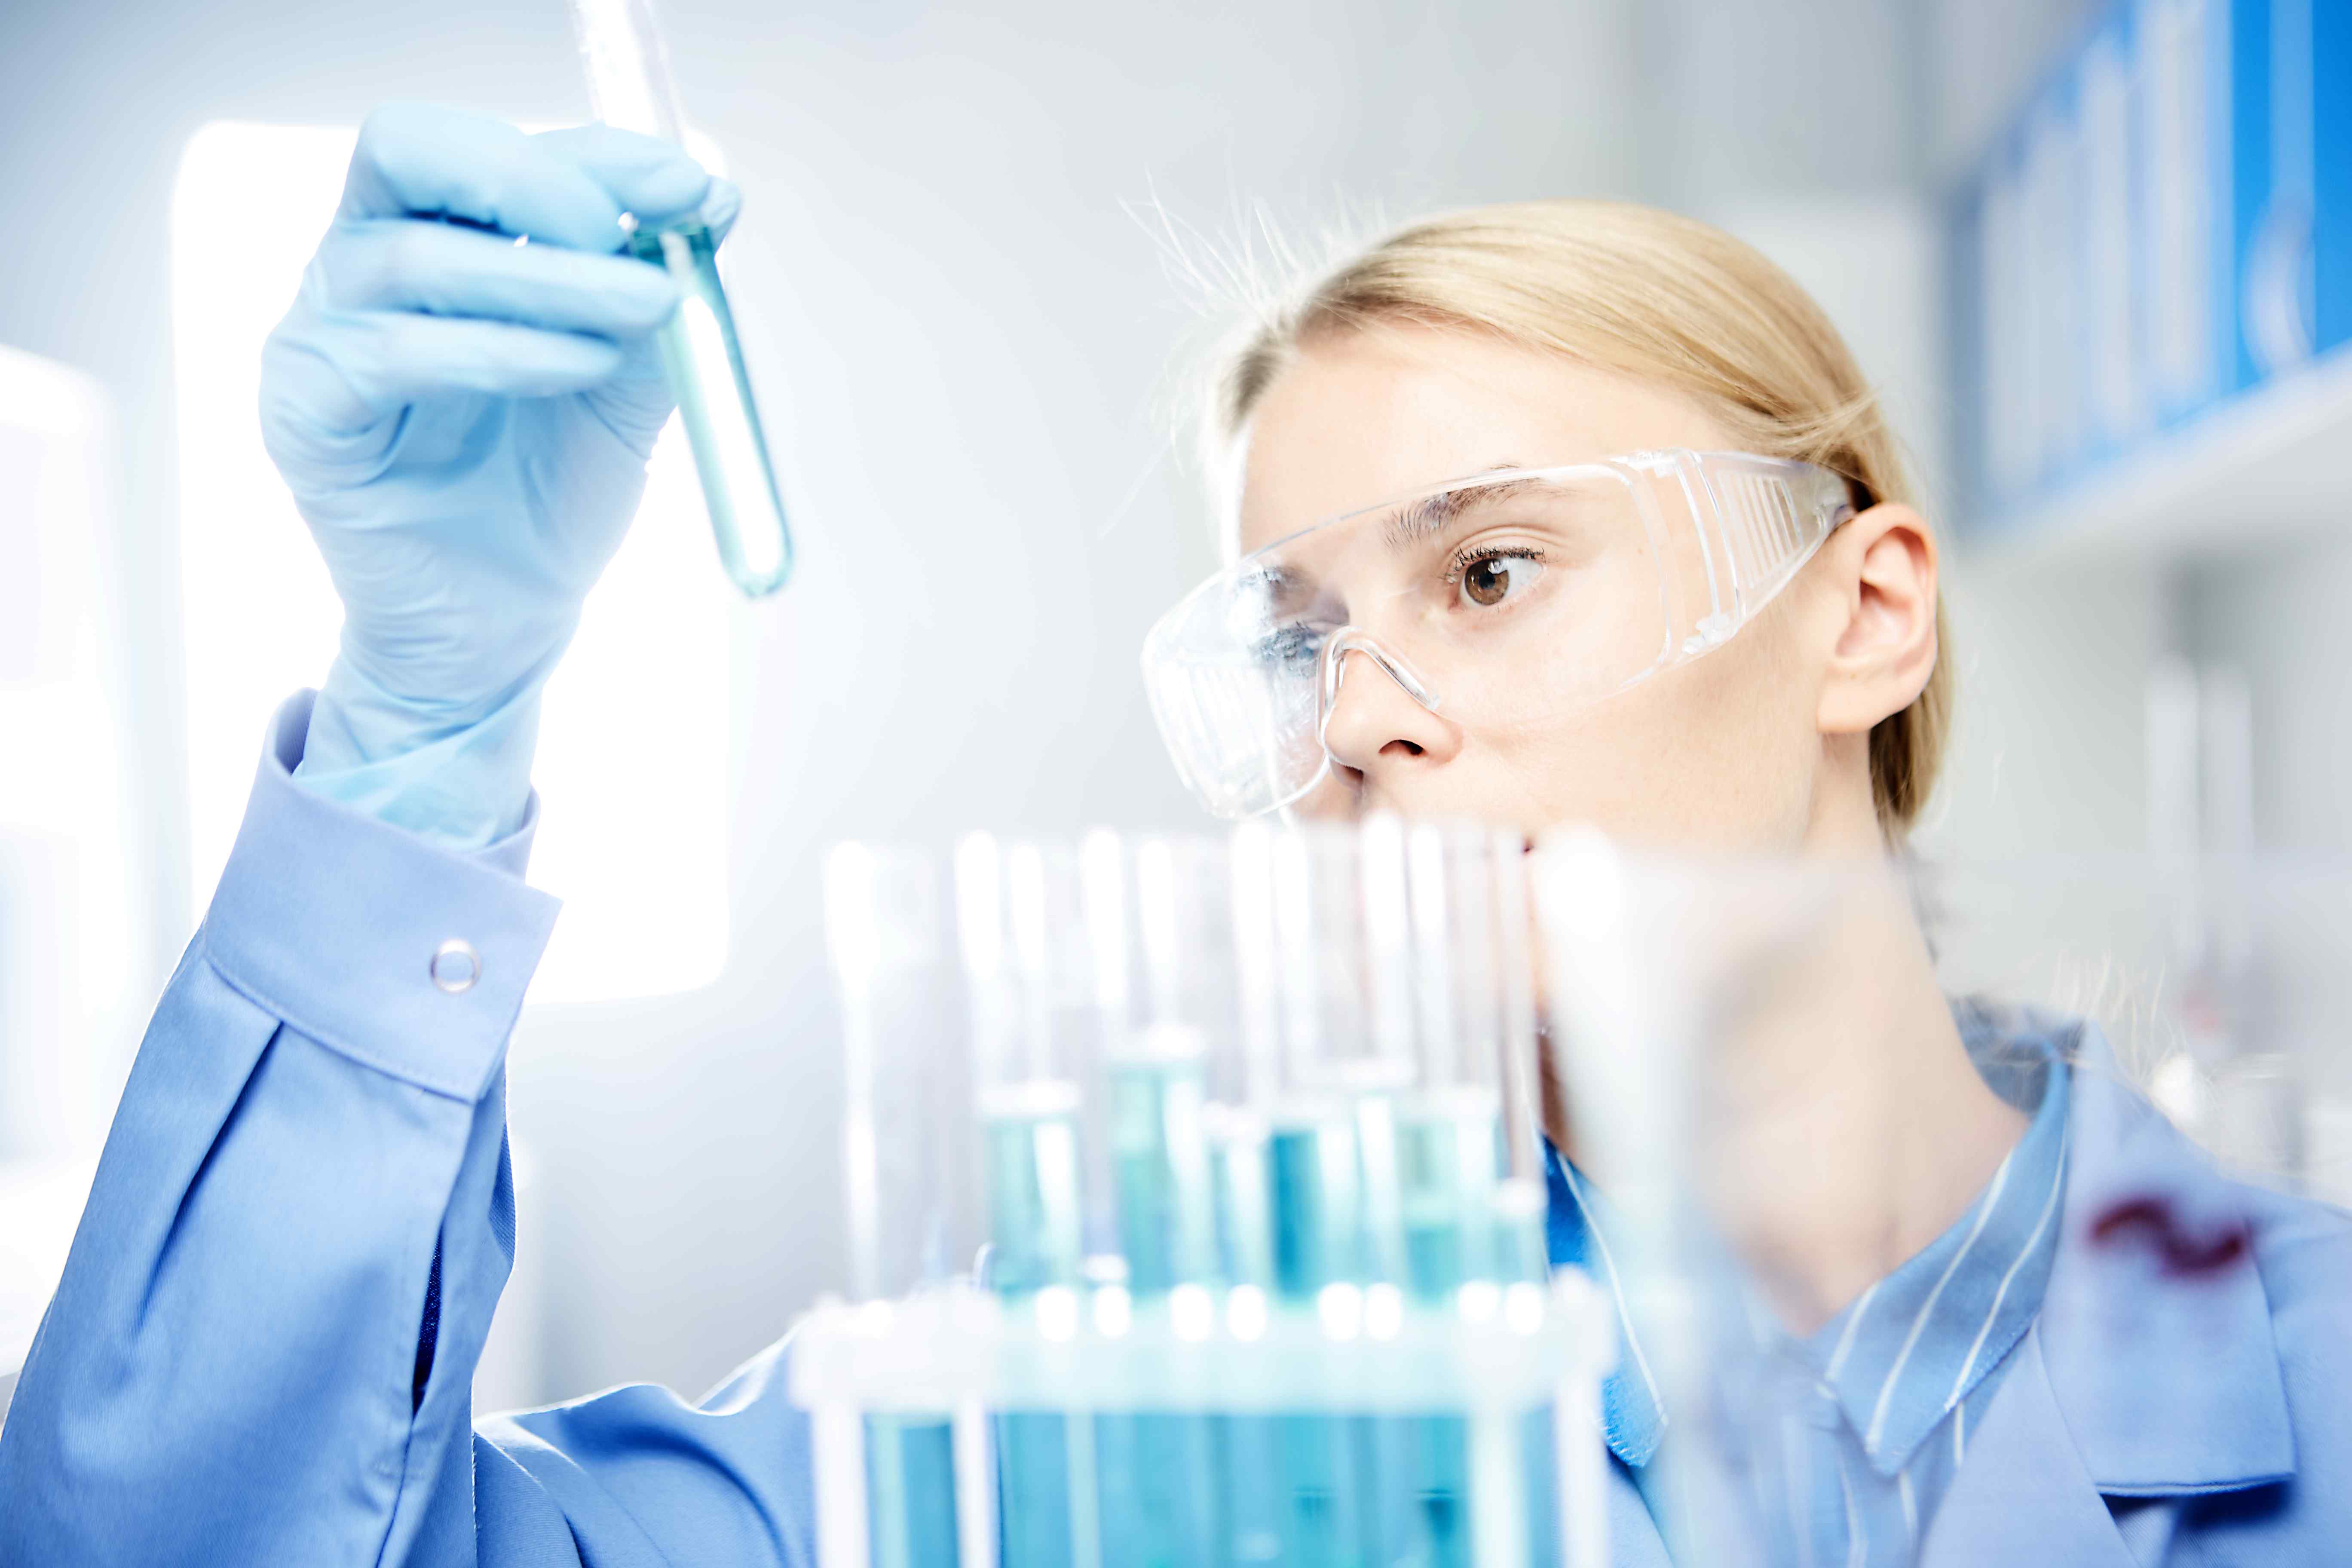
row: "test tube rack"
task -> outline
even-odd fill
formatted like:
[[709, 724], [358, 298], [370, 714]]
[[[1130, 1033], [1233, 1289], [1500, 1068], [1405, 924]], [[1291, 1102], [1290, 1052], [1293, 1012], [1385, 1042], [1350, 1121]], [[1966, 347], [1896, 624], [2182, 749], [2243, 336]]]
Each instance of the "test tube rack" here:
[[[1606, 1559], [1605, 1451], [1599, 1440], [1600, 1384], [1615, 1361], [1614, 1321], [1603, 1292], [1572, 1268], [1542, 1284], [1469, 1282], [1445, 1306], [1417, 1305], [1390, 1285], [1326, 1287], [1310, 1306], [1286, 1306], [1255, 1287], [1180, 1286], [1159, 1302], [1137, 1303], [1122, 1287], [1050, 1287], [1017, 1301], [962, 1282], [895, 1300], [823, 1300], [795, 1328], [790, 1360], [790, 1394], [812, 1417], [820, 1568], [873, 1568], [866, 1435], [871, 1415], [925, 1416], [950, 1424], [953, 1456], [956, 1568], [996, 1568], [1002, 1558], [991, 1415], [1044, 1408], [1077, 1414], [1445, 1415], [1463, 1417], [1469, 1435], [1471, 1561], [1480, 1568], [1603, 1568]], [[1551, 1476], [1534, 1479], [1520, 1466], [1519, 1423], [1547, 1409], [1553, 1432]], [[1556, 1547], [1528, 1539], [1528, 1484], [1552, 1487], [1560, 1534]]]
[[824, 1301], [794, 1331], [790, 1387], [813, 1421], [822, 1568], [1213, 1568], [1275, 1562], [1302, 1568], [1601, 1568], [1607, 1531], [1599, 1387], [1617, 1352], [1613, 1316], [1584, 1274], [1547, 1269], [1536, 1084], [1532, 920], [1519, 838], [1486, 828], [1371, 818], [1348, 828], [1244, 826], [1227, 839], [1090, 833], [1079, 840], [965, 837], [950, 864], [906, 847], [844, 846], [827, 865], [827, 931], [842, 998], [848, 1098], [845, 1131], [856, 1302]]

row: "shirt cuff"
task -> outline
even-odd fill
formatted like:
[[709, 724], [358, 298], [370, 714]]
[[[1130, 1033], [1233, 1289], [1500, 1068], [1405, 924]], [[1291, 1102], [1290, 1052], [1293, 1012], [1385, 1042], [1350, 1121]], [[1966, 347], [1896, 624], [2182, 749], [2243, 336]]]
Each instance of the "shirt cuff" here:
[[298, 1031], [352, 1059], [439, 1093], [476, 1101], [489, 1086], [561, 903], [521, 881], [538, 815], [534, 795], [518, 831], [476, 852], [459, 854], [296, 785], [314, 692], [290, 698], [275, 717], [246, 817], [199, 936], [205, 956], [226, 982]]

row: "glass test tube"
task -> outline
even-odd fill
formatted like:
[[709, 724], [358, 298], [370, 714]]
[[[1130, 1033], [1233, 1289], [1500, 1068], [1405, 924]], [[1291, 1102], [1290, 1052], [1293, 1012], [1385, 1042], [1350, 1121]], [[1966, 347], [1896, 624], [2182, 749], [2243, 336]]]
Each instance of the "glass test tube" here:
[[[1223, 1087], [1232, 1098], [1211, 1106], [1206, 1119], [1221, 1267], [1234, 1302], [1248, 1298], [1263, 1306], [1275, 1287], [1274, 1229], [1267, 1112], [1280, 1091], [1282, 1010], [1278, 991], [1272, 865], [1274, 833], [1264, 823], [1252, 822], [1234, 829], [1228, 848], [1228, 921], [1234, 967], [1238, 1057]], [[1213, 1417], [1223, 1562], [1240, 1565], [1277, 1561], [1286, 1541], [1291, 1505], [1283, 1452], [1286, 1431], [1285, 1418], [1228, 1414]]]
[[[1409, 838], [1394, 816], [1367, 817], [1360, 834], [1363, 921], [1379, 1059], [1408, 1064], [1412, 1087], [1394, 1098], [1394, 1161], [1388, 1171], [1399, 1257], [1388, 1277], [1425, 1310], [1451, 1308], [1455, 1289], [1489, 1271], [1485, 1189], [1474, 1182], [1480, 1155], [1491, 1171], [1496, 1133], [1496, 1098], [1462, 1082], [1454, 1066], [1463, 1052], [1455, 1033], [1443, 889], [1445, 846], [1433, 830], [1416, 829]], [[1370, 1425], [1381, 1502], [1374, 1521], [1379, 1557], [1457, 1568], [1470, 1560], [1465, 1506], [1470, 1496], [1467, 1431], [1461, 1415], [1444, 1414], [1376, 1421]], [[1367, 1161], [1367, 1186], [1381, 1178]]]
[[[1204, 1288], [1215, 1272], [1212, 1186], [1206, 1137], [1207, 1049], [1204, 1033], [1182, 1018], [1183, 978], [1198, 955], [1186, 950], [1192, 925], [1182, 917], [1205, 869], [1183, 844], [1150, 837], [1133, 846], [1131, 878], [1126, 847], [1113, 835], [1097, 833], [1081, 845], [1081, 874], [1103, 1026], [1108, 1134], [1119, 1242], [1135, 1305], [1156, 1319], [1175, 1289]], [[1147, 1568], [1208, 1568], [1219, 1559], [1220, 1515], [1213, 1426], [1207, 1417], [1185, 1412], [1105, 1413], [1097, 1423], [1106, 1560]], [[1142, 957], [1143, 1023], [1136, 1022], [1127, 976], [1131, 929]]]
[[[653, 228], [623, 215], [628, 253], [664, 268], [682, 290], [682, 305], [658, 332], [663, 367], [687, 434], [723, 567], [740, 589], [752, 598], [772, 594], [787, 581], [794, 561], [792, 540], [774, 467], [716, 257], [717, 237], [694, 216]], [[683, 127], [664, 41], [649, 0], [571, 0], [571, 13], [594, 110], [600, 121], [616, 127], [682, 143]]]
[[1549, 1279], [1548, 1189], [1544, 1168], [1545, 1084], [1540, 1058], [1544, 1046], [1535, 994], [1535, 944], [1524, 842], [1518, 833], [1503, 829], [1489, 835], [1494, 940], [1491, 945], [1498, 1016], [1506, 1175], [1496, 1194], [1497, 1262], [1506, 1279], [1538, 1283]]
[[1234, 946], [1237, 1036], [1240, 1058], [1233, 1087], [1238, 1098], [1210, 1107], [1208, 1129], [1220, 1260], [1228, 1284], [1264, 1290], [1274, 1284], [1273, 1225], [1267, 1173], [1268, 1112], [1280, 1091], [1284, 1015], [1277, 976], [1276, 927], [1274, 909], [1273, 831], [1261, 823], [1245, 823], [1233, 832], [1229, 852], [1230, 926]]
[[[1276, 838], [1271, 863], [1285, 1032], [1284, 1086], [1269, 1115], [1269, 1186], [1274, 1225], [1273, 1249], [1276, 1289], [1286, 1300], [1311, 1303], [1325, 1286], [1358, 1279], [1362, 1260], [1360, 1180], [1350, 1072], [1327, 1053], [1325, 998], [1341, 994], [1345, 984], [1325, 984], [1328, 958], [1318, 935], [1332, 925], [1352, 924], [1352, 900], [1317, 900], [1318, 880], [1345, 886], [1345, 876], [1318, 878], [1318, 861], [1336, 847], [1294, 832]], [[1339, 917], [1318, 923], [1318, 912]]]
[[[1007, 1300], [1032, 1307], [1075, 1292], [1082, 1279], [1081, 1091], [1055, 1051], [1045, 867], [1035, 845], [1000, 846], [992, 836], [975, 832], [961, 842], [955, 854], [958, 922], [972, 1016], [975, 1083], [982, 1141], [982, 1179], [991, 1226], [987, 1283]], [[1000, 1534], [1005, 1562], [1093, 1568], [1101, 1562], [1091, 1423], [1083, 1416], [1055, 1411], [1020, 1410], [996, 1413], [992, 1424], [998, 1467]]]
[[[889, 1296], [943, 1276], [947, 1264], [929, 1245], [943, 1226], [910, 1209], [940, 1193], [929, 1172], [905, 1171], [903, 1162], [925, 1160], [935, 1152], [934, 1130], [896, 1100], [885, 1104], [888, 1083], [929, 1078], [940, 1064], [908, 1058], [940, 1054], [940, 1040], [901, 1038], [907, 1020], [889, 1002], [922, 982], [936, 959], [936, 905], [929, 864], [919, 856], [852, 843], [833, 851], [824, 871], [825, 933], [843, 1018], [845, 1100], [844, 1146], [853, 1288], [860, 1300]], [[945, 1415], [873, 1414], [865, 1418], [868, 1552], [873, 1568], [943, 1568], [956, 1561], [957, 1529], [951, 1425]]]
[[[1360, 1274], [1361, 1215], [1356, 1122], [1349, 1097], [1337, 1087], [1324, 1051], [1325, 1001], [1346, 994], [1324, 984], [1324, 952], [1318, 943], [1316, 855], [1332, 847], [1291, 832], [1275, 838], [1271, 858], [1273, 903], [1286, 1038], [1284, 1091], [1269, 1114], [1268, 1183], [1276, 1299], [1292, 1307], [1315, 1306], [1325, 1289], [1350, 1284]], [[1356, 1430], [1349, 1418], [1337, 1413], [1303, 1413], [1273, 1418], [1285, 1508], [1278, 1522], [1282, 1563], [1336, 1568], [1368, 1562]], [[1336, 900], [1322, 910], [1326, 924], [1353, 924], [1352, 902]]]
[[1075, 1287], [1079, 1281], [1082, 1247], [1078, 1085], [1054, 1058], [1045, 952], [1043, 869], [1033, 846], [1016, 846], [1006, 855], [991, 835], [972, 834], [958, 847], [956, 867], [959, 928], [972, 1009], [974, 1068], [990, 1221], [989, 1283], [1005, 1295], [1024, 1296], [1048, 1286]]
[[[1154, 1300], [1180, 1284], [1206, 1284], [1214, 1274], [1214, 1231], [1208, 1151], [1202, 1121], [1206, 1099], [1207, 1047], [1202, 1031], [1181, 1019], [1180, 893], [1175, 851], [1166, 840], [1148, 839], [1136, 846], [1134, 870], [1136, 924], [1144, 960], [1150, 1024], [1139, 1029], [1114, 1019], [1106, 1046], [1111, 1150], [1121, 1239], [1131, 1289], [1139, 1300]], [[1096, 846], [1088, 877], [1090, 910], [1099, 909], [1097, 952], [1114, 946], [1123, 957], [1126, 929], [1120, 862]]]
[[1413, 828], [1409, 845], [1418, 1087], [1400, 1115], [1401, 1177], [1410, 1289], [1420, 1300], [1443, 1303], [1470, 1279], [1510, 1279], [1497, 1256], [1495, 1211], [1502, 1150], [1501, 1056], [1494, 943], [1496, 920], [1488, 846], [1482, 836], [1425, 825]]

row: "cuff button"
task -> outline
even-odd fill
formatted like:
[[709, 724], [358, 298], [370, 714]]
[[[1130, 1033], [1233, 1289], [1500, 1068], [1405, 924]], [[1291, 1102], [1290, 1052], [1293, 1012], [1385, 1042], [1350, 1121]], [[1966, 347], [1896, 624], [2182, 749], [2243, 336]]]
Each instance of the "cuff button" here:
[[444, 942], [436, 951], [428, 968], [434, 985], [446, 994], [456, 995], [470, 990], [480, 977], [482, 967], [480, 956], [473, 945], [460, 938]]

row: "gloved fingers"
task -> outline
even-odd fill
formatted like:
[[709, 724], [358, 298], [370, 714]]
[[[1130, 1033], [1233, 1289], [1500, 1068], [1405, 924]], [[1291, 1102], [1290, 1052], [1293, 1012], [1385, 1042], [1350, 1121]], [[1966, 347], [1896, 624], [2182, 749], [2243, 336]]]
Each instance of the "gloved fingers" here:
[[600, 337], [476, 319], [438, 317], [406, 311], [362, 310], [316, 319], [306, 331], [279, 331], [266, 347], [265, 396], [294, 420], [328, 432], [357, 432], [417, 401], [455, 391], [520, 398], [548, 397], [581, 391], [614, 377], [628, 357], [623, 346]]
[[428, 219], [373, 219], [341, 224], [320, 256], [316, 278], [324, 308], [334, 310], [408, 310], [436, 316], [493, 319], [523, 325], [623, 339], [645, 334], [664, 321], [678, 301], [678, 287], [659, 268], [638, 260], [533, 244], [520, 245], [495, 235]]
[[741, 190], [734, 183], [722, 177], [714, 176], [699, 211], [699, 219], [713, 236], [714, 244], [722, 243], [740, 216], [742, 204]]
[[345, 219], [442, 216], [545, 244], [596, 252], [612, 252], [622, 246], [621, 205], [583, 165], [495, 118], [431, 105], [393, 104], [375, 109], [362, 124], [347, 179], [340, 216]]
[[530, 139], [540, 148], [577, 166], [605, 191], [618, 207], [649, 225], [666, 225], [693, 214], [704, 205], [714, 182], [696, 161], [672, 142], [598, 123], [541, 132]]

